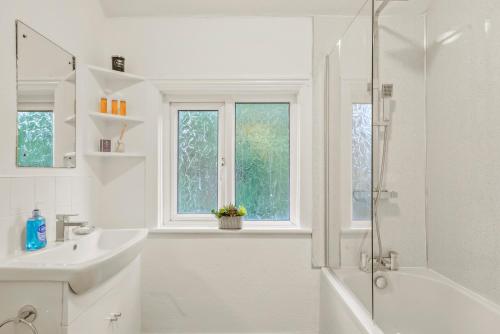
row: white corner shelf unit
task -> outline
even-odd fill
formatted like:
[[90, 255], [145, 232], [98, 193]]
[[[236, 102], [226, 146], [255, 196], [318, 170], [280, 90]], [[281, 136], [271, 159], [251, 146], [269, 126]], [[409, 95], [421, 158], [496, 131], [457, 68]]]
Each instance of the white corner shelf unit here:
[[[87, 104], [86, 108], [88, 121], [86, 127], [86, 134], [87, 138], [84, 156], [90, 159], [98, 158], [104, 162], [114, 159], [122, 159], [127, 158], [136, 160], [145, 158], [145, 130], [143, 125], [145, 121], [143, 106], [146, 98], [141, 83], [146, 82], [143, 77], [136, 75], [93, 66], [87, 64], [85, 92]], [[109, 106], [111, 98], [123, 99], [127, 101], [127, 116], [99, 113], [99, 102], [101, 98], [107, 96]], [[98, 152], [99, 139], [108, 139], [112, 141], [112, 152]], [[125, 153], [114, 152], [116, 143], [122, 131], [124, 131]]]
[[88, 68], [93, 75], [96, 80], [106, 93], [107, 90], [108, 94], [112, 94], [129, 87], [144, 81], [143, 77], [128, 73], [111, 70], [89, 65]]
[[114, 125], [122, 125], [126, 124], [129, 129], [140, 124], [144, 123], [144, 119], [140, 117], [114, 115], [107, 113], [90, 112], [89, 115], [95, 122], [101, 122], [109, 126]]
[[122, 153], [116, 152], [89, 152], [85, 154], [87, 157], [102, 158], [145, 158], [145, 154], [139, 153], [126, 152]]

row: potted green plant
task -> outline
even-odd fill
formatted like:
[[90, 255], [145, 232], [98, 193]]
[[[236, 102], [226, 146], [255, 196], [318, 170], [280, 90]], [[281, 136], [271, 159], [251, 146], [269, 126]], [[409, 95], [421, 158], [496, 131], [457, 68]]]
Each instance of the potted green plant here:
[[237, 207], [231, 203], [217, 210], [213, 209], [211, 212], [218, 218], [219, 224], [219, 229], [241, 229], [242, 225], [242, 217], [247, 214], [245, 207], [241, 206]]

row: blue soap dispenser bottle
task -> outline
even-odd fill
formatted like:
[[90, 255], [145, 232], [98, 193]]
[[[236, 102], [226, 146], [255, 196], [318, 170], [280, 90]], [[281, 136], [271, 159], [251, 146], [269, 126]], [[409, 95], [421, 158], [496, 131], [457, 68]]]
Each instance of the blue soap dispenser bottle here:
[[46, 232], [46, 223], [45, 218], [41, 215], [40, 211], [37, 207], [33, 212], [32, 217], [27, 220], [26, 227], [26, 250], [29, 251], [37, 250], [45, 247], [47, 243]]

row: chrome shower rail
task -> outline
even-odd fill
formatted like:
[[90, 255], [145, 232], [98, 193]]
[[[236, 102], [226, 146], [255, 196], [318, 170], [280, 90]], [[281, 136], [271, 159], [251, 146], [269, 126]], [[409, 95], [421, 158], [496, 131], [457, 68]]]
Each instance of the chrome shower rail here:
[[34, 306], [28, 305], [24, 305], [18, 312], [17, 316], [0, 322], [0, 328], [9, 323], [19, 324], [19, 323], [23, 324], [29, 328], [33, 334], [38, 334], [38, 330], [36, 328], [32, 323], [37, 317], [37, 311]]

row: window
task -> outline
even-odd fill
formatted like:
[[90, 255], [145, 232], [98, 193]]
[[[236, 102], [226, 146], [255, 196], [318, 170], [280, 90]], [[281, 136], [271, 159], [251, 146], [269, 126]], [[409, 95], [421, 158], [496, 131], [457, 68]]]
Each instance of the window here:
[[17, 111], [17, 119], [18, 129], [17, 134], [17, 148], [18, 166], [23, 167], [53, 167], [53, 152], [54, 148], [53, 135], [53, 111]]
[[372, 129], [372, 109], [371, 104], [353, 104], [352, 107], [352, 222], [365, 222], [371, 220], [371, 202], [372, 198], [371, 191], [372, 188], [371, 183]]
[[220, 104], [202, 103], [171, 103], [170, 127], [172, 134], [171, 174], [169, 191], [170, 195], [170, 203], [165, 212], [169, 223], [181, 225], [198, 225], [215, 224], [215, 219], [209, 211], [229, 202], [245, 206], [248, 214], [244, 219], [248, 224], [290, 225], [294, 218], [293, 205], [294, 174], [293, 161], [295, 156], [291, 150], [293, 138], [293, 120], [290, 100], [281, 102], [241, 101], [226, 101]]
[[178, 113], [178, 141], [177, 150], [178, 154], [177, 173], [177, 212], [180, 214], [205, 214], [209, 213], [211, 209], [217, 207], [218, 171], [218, 111], [192, 111], [180, 110]]
[[248, 215], [245, 219], [252, 220], [289, 220], [290, 216], [290, 126], [289, 104], [281, 103], [237, 103], [235, 108], [236, 150], [236, 203], [244, 205], [247, 209]]

